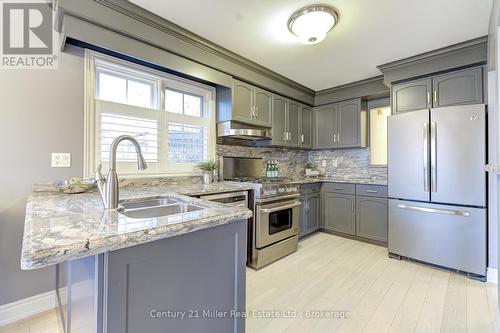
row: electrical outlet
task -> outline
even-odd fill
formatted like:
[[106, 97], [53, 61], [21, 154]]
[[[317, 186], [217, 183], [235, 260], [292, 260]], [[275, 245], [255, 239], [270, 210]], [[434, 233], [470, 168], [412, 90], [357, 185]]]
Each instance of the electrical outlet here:
[[332, 165], [334, 168], [338, 167], [338, 163], [337, 159], [333, 158], [332, 161]]
[[322, 167], [326, 167], [326, 160], [322, 160], [321, 163]]
[[52, 153], [51, 158], [51, 167], [56, 168], [67, 168], [71, 167], [71, 154], [69, 153]]

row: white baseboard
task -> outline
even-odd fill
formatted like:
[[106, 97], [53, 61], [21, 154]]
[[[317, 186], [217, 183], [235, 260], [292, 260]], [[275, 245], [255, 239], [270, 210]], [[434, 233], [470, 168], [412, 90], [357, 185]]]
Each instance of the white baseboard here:
[[489, 267], [487, 269], [487, 282], [492, 282], [490, 283], [498, 284], [498, 269]]
[[55, 308], [56, 304], [56, 300], [55, 291], [50, 291], [45, 293], [26, 298], [21, 300], [3, 305], [0, 306], [0, 327], [14, 322], [40, 313]]

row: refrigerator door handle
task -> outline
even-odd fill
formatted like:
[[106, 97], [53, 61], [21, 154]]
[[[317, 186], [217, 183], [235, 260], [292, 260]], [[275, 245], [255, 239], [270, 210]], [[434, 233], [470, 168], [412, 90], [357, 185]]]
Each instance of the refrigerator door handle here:
[[470, 216], [470, 213], [465, 211], [451, 210], [438, 209], [426, 207], [414, 206], [402, 204], [398, 204], [397, 207], [403, 209], [416, 211], [430, 213], [435, 213], [440, 214], [457, 216], [468, 217]]
[[437, 160], [437, 123], [435, 122], [431, 122], [431, 143], [430, 147], [431, 151], [431, 192], [437, 192], [437, 166], [436, 168]]
[[424, 191], [428, 192], [429, 190], [429, 168], [428, 170], [429, 163], [428, 156], [429, 158], [429, 153], [428, 149], [429, 145], [428, 139], [429, 141], [429, 125], [428, 123], [424, 123], [423, 128], [423, 171], [424, 187]]

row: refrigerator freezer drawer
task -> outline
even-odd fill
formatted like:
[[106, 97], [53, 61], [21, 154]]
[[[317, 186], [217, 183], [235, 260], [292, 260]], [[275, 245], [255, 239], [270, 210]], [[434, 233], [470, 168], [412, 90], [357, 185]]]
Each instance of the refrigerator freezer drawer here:
[[389, 252], [422, 261], [479, 275], [486, 276], [486, 209], [431, 204], [391, 199], [389, 203], [389, 215], [388, 246]]

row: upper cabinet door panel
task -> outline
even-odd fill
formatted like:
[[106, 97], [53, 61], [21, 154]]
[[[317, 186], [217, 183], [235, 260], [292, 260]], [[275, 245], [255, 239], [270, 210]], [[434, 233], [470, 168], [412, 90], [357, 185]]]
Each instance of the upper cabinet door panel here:
[[336, 143], [335, 139], [337, 130], [337, 104], [325, 106], [315, 109], [315, 148], [323, 149], [326, 148], [336, 148]]
[[483, 84], [482, 67], [469, 69], [433, 77], [433, 107], [443, 107], [456, 105], [473, 104], [479, 104], [483, 103]]
[[273, 95], [272, 106], [272, 145], [284, 145], [287, 143], [286, 136], [286, 119], [287, 121], [286, 112], [286, 106], [287, 102], [285, 98], [277, 95]]
[[300, 122], [300, 104], [296, 102], [292, 101], [288, 101], [287, 123], [288, 125], [287, 129], [288, 133], [288, 142], [287, 142], [289, 146], [298, 147], [301, 145], [300, 135], [301, 131]]
[[233, 93], [233, 105], [232, 109], [233, 119], [246, 122], [253, 122], [253, 95], [254, 87], [246, 83], [240, 81], [234, 80]]
[[256, 123], [267, 127], [271, 127], [272, 94], [269, 92], [255, 87], [255, 113]]
[[361, 103], [361, 99], [357, 99], [339, 103], [338, 110], [338, 134], [337, 138], [338, 142], [338, 147], [359, 147], [361, 144], [361, 132], [360, 123]]
[[312, 148], [312, 137], [313, 129], [312, 118], [313, 120], [312, 113], [312, 109], [305, 106], [303, 106], [301, 110], [301, 141], [302, 145], [300, 145], [304, 148]]
[[432, 107], [431, 96], [432, 81], [430, 78], [394, 85], [392, 88], [392, 107], [393, 113], [400, 113], [417, 110], [428, 109]]

